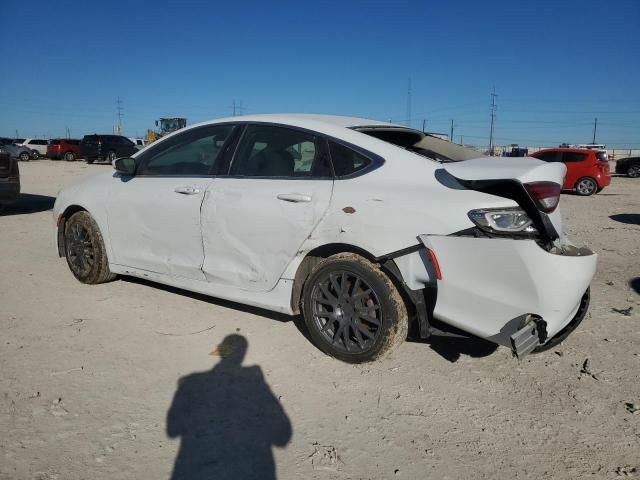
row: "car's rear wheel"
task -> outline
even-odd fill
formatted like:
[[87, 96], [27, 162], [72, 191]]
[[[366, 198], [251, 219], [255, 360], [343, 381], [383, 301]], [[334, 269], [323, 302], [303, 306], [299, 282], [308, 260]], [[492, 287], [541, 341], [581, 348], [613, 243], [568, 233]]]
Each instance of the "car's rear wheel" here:
[[376, 265], [359, 255], [350, 253], [341, 253], [325, 259], [316, 266], [305, 283], [303, 293], [303, 312], [305, 324], [314, 343], [327, 354], [344, 361], [352, 363], [358, 363], [370, 361], [380, 358], [391, 351], [406, 339], [408, 331], [408, 319], [406, 305], [398, 290], [384, 272]]
[[575, 186], [575, 189], [578, 194], [584, 196], [588, 196], [592, 195], [597, 192], [598, 188], [596, 181], [592, 178], [588, 177], [584, 177], [579, 179]]
[[19, 159], [22, 161], [29, 161], [31, 158], [30, 153], [25, 151], [19, 154]]
[[73, 161], [75, 160], [75, 156], [73, 152], [66, 152], [64, 156], [64, 159], [67, 161]]
[[110, 272], [104, 242], [100, 231], [96, 223], [89, 213], [85, 211], [80, 211], [71, 216], [65, 223], [64, 239], [65, 245], [65, 254], [68, 265], [72, 273], [80, 282], [88, 284], [97, 284], [106, 282], [114, 279], [115, 275]]
[[106, 160], [110, 163], [111, 163], [116, 159], [116, 155], [115, 151], [110, 151], [107, 153]]
[[640, 164], [630, 165], [627, 171], [627, 175], [632, 178], [636, 178], [640, 177]]

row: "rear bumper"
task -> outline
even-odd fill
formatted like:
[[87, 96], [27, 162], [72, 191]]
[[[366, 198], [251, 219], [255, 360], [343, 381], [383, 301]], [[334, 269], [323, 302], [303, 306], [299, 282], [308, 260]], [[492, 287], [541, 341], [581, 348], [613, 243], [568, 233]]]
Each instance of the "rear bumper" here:
[[587, 249], [567, 248], [564, 254], [551, 254], [530, 240], [495, 239], [426, 235], [419, 237], [423, 244], [434, 252], [440, 266], [442, 277], [437, 283], [437, 298], [433, 314], [435, 318], [469, 333], [514, 349], [514, 341], [523, 341], [523, 337], [515, 335], [534, 320], [542, 320], [545, 332], [532, 348], [544, 343], [563, 330], [576, 316], [580, 308], [581, 301], [595, 273], [597, 255]]
[[596, 177], [596, 178], [598, 185], [599, 188], [601, 189], [611, 184], [611, 178], [610, 174], [601, 174]]
[[0, 178], [0, 203], [10, 203], [15, 201], [19, 195], [20, 191], [20, 185], [19, 181], [12, 180], [10, 181], [4, 178]]

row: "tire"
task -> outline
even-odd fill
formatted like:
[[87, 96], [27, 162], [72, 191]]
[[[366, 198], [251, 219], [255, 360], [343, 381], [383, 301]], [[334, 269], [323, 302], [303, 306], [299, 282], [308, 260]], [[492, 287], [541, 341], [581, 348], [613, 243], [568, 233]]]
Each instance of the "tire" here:
[[588, 196], [592, 195], [598, 191], [598, 184], [593, 178], [589, 177], [582, 177], [576, 182], [575, 186], [575, 190], [578, 195], [584, 196]]
[[38, 159], [40, 156], [39, 152], [36, 150], [32, 150], [31, 153], [32, 158], [34, 159]]
[[539, 353], [550, 350], [562, 342], [579, 326], [585, 317], [590, 303], [590, 289], [589, 287], [583, 295], [579, 308], [571, 322], [568, 324], [553, 337], [544, 344], [535, 348], [532, 353]]
[[640, 177], [640, 164], [636, 164], [628, 167], [627, 174], [628, 176], [632, 178], [636, 178]]
[[89, 164], [93, 164], [95, 160], [96, 159], [90, 158], [86, 158], [86, 163]]
[[105, 159], [107, 162], [111, 163], [116, 159], [116, 155], [115, 151], [109, 151], [106, 156]]
[[29, 152], [24, 151], [19, 154], [19, 160], [24, 161], [29, 161], [31, 158], [31, 156]]
[[98, 284], [113, 280], [116, 276], [110, 272], [104, 242], [100, 231], [96, 223], [89, 213], [85, 211], [81, 211], [74, 214], [66, 221], [64, 234], [65, 256], [69, 267], [74, 276], [81, 282], [87, 284]]
[[340, 253], [325, 259], [316, 266], [309, 276], [303, 287], [303, 314], [305, 323], [312, 341], [320, 350], [340, 360], [351, 363], [369, 362], [381, 358], [393, 350], [407, 338], [408, 330], [408, 318], [406, 306], [400, 293], [387, 275], [380, 270], [378, 266], [359, 255], [351, 253]]
[[64, 159], [69, 162], [74, 161], [75, 161], [75, 154], [72, 152], [66, 152], [64, 155]]

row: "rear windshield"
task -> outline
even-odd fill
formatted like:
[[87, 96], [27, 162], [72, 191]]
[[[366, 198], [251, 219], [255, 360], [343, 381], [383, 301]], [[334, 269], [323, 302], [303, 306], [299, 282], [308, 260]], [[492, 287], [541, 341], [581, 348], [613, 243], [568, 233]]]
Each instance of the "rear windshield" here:
[[396, 127], [390, 127], [365, 126], [353, 128], [357, 131], [384, 141], [427, 158], [443, 163], [461, 161], [469, 159], [483, 157], [482, 153], [465, 147], [461, 145], [454, 144], [446, 140], [408, 128]]

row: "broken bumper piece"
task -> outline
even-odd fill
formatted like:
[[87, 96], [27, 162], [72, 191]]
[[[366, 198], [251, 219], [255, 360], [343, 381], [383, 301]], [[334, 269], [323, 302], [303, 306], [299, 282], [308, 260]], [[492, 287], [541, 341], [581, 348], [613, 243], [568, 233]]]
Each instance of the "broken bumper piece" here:
[[[565, 336], [564, 332], [577, 316], [584, 316], [583, 298], [595, 273], [597, 255], [587, 249], [565, 248], [556, 254], [546, 251], [531, 240], [497, 239], [428, 235], [419, 236], [421, 242], [436, 255], [443, 276], [437, 283], [437, 298], [433, 313], [434, 318], [464, 331], [509, 348], [519, 357], [535, 349], [553, 342], [554, 337]], [[539, 334], [543, 325], [546, 335]]]
[[510, 336], [510, 340], [512, 352], [517, 358], [521, 358], [531, 352], [546, 341], [547, 334], [546, 331], [546, 323], [544, 320], [537, 318], [531, 318], [527, 320], [525, 325]]

